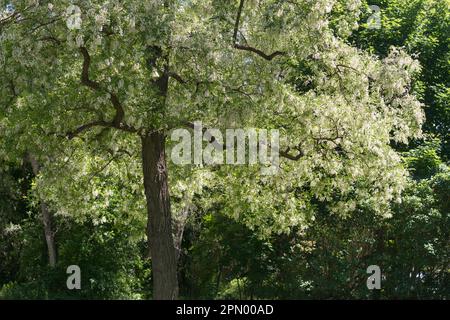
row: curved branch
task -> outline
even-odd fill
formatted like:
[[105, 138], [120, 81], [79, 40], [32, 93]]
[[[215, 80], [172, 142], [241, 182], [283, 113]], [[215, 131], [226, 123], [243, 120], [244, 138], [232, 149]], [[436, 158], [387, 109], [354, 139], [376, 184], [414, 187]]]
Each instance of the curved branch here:
[[297, 155], [293, 155], [289, 153], [290, 151], [290, 147], [289, 147], [284, 151], [280, 151], [279, 153], [281, 157], [294, 161], [297, 161], [301, 159], [304, 155], [303, 151], [299, 150]]
[[174, 72], [169, 72], [169, 77], [170, 77], [176, 80], [180, 83], [182, 84], [186, 84], [188, 82], [184, 79], [178, 74]]
[[89, 74], [90, 67], [91, 63], [91, 59], [89, 53], [85, 47], [80, 47], [79, 49], [83, 57], [83, 66], [81, 76], [81, 83], [95, 91], [103, 91], [109, 93], [110, 99], [111, 102], [116, 111], [115, 116], [113, 120], [114, 127], [127, 127], [131, 128], [130, 126], [123, 123], [125, 115], [123, 107], [118, 97], [115, 93], [103, 89], [99, 83], [90, 79]]
[[236, 43], [235, 42], [234, 47], [237, 49], [251, 52], [255, 53], [266, 60], [270, 61], [274, 59], [275, 57], [284, 55], [286, 54], [285, 52], [277, 51], [276, 51], [269, 55], [265, 54], [264, 52], [256, 48], [248, 46], [240, 45]]
[[83, 132], [91, 129], [95, 127], [111, 127], [111, 123], [105, 121], [99, 120], [98, 121], [94, 121], [80, 126], [73, 131], [66, 133], [67, 138], [70, 140], [71, 140], [76, 137]]
[[73, 131], [66, 133], [66, 137], [70, 140], [78, 136], [78, 135], [95, 127], [112, 128], [131, 133], [137, 133], [138, 131], [133, 127], [122, 123], [118, 125], [117, 125], [113, 122], [115, 121], [109, 122], [102, 120], [97, 120], [80, 126]]
[[239, 30], [239, 26], [245, 0], [240, 0], [240, 2], [235, 23], [233, 37], [234, 48], [240, 50], [252, 52], [265, 59], [266, 60], [270, 61], [274, 59], [275, 57], [280, 56], [286, 55], [286, 52], [278, 51], [272, 52], [274, 53], [268, 54], [264, 53], [262, 50], [246, 45], [242, 45], [238, 43], [238, 38], [237, 40]]

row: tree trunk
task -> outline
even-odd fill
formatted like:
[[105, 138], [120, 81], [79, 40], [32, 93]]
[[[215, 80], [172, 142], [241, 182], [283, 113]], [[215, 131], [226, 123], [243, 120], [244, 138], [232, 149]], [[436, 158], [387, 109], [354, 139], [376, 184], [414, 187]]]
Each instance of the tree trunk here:
[[50, 212], [45, 202], [41, 201], [41, 210], [43, 219], [44, 231], [47, 246], [48, 250], [49, 265], [53, 268], [56, 264], [56, 249], [53, 229], [52, 226], [52, 217]]
[[[55, 267], [56, 263], [56, 249], [52, 224], [52, 217], [47, 205], [41, 198], [40, 200], [40, 204], [43, 223], [44, 229], [44, 233], [47, 246], [48, 252], [49, 263], [50, 267]], [[40, 171], [40, 167], [38, 162], [33, 156], [29, 154], [28, 157], [30, 163], [32, 167], [33, 173], [36, 177]]]
[[153, 133], [142, 137], [142, 155], [143, 169], [145, 193], [147, 202], [148, 220], [147, 233], [152, 263], [153, 287], [153, 298], [157, 300], [173, 300], [178, 298], [177, 263], [172, 231], [172, 222], [168, 184], [168, 176], [166, 163], [165, 144], [165, 136], [161, 133]]

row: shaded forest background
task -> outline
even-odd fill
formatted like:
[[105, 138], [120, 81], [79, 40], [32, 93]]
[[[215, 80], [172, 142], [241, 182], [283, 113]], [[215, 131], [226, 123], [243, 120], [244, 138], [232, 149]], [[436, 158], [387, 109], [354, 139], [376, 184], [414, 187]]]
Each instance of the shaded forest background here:
[[[381, 7], [381, 29], [370, 29], [363, 26], [371, 14], [361, 17], [362, 27], [348, 38], [348, 42], [382, 57], [386, 56], [391, 45], [402, 47], [421, 62], [423, 69], [416, 81], [414, 90], [426, 107], [425, 139], [407, 146], [395, 144], [412, 176], [400, 204], [392, 204], [394, 215], [387, 219], [381, 219], [368, 210], [359, 210], [350, 216], [343, 217], [330, 214], [318, 201], [315, 220], [307, 230], [260, 239], [254, 231], [224, 215], [220, 207], [203, 212], [200, 204], [188, 220], [183, 239], [179, 267], [180, 297], [190, 299], [330, 299], [345, 298], [406, 299], [449, 298], [450, 290], [449, 256], [450, 206], [450, 104], [449, 5], [448, 1], [414, 0], [371, 0], [369, 4]], [[37, 299], [151, 299], [151, 267], [146, 257], [146, 242], [130, 236], [140, 228], [124, 213], [118, 214], [112, 210], [102, 213], [110, 218], [107, 223], [98, 224], [95, 220], [82, 222], [57, 216], [54, 222], [58, 257], [56, 268], [50, 268], [39, 208], [31, 197], [34, 175], [30, 165], [17, 166], [4, 159], [0, 159], [8, 169], [0, 171], [0, 298]], [[373, 264], [380, 265], [383, 274], [382, 289], [371, 292], [366, 288], [366, 267]], [[68, 291], [65, 286], [67, 275], [65, 269], [76, 261], [82, 271], [82, 290]]]

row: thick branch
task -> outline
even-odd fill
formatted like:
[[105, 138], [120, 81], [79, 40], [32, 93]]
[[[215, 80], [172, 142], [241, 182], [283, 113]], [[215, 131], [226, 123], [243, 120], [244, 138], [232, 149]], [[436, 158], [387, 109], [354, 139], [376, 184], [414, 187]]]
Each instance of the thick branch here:
[[169, 72], [169, 77], [173, 78], [178, 81], [178, 82], [182, 84], [186, 84], [187, 82], [187, 81], [183, 79], [180, 75], [174, 72]]
[[80, 51], [83, 56], [83, 66], [81, 76], [81, 83], [86, 86], [96, 91], [104, 91], [109, 93], [110, 99], [111, 102], [116, 111], [116, 113], [113, 122], [114, 126], [119, 128], [122, 127], [131, 127], [123, 123], [124, 117], [125, 117], [124, 110], [116, 94], [102, 89], [101, 85], [97, 82], [90, 79], [89, 74], [90, 67], [91, 63], [91, 59], [89, 53], [85, 47], [80, 47]]
[[237, 36], [239, 31], [239, 27], [240, 21], [241, 16], [244, 4], [244, 0], [241, 0], [239, 6], [237, 15], [235, 23], [233, 36], [233, 40], [235, 44], [239, 41], [237, 41]]
[[93, 128], [96, 127], [112, 127], [110, 122], [109, 124], [108, 122], [99, 120], [100, 121], [94, 121], [83, 125], [79, 127], [73, 131], [66, 134], [67, 138], [71, 140], [83, 132]]
[[113, 120], [113, 122], [109, 122], [102, 120], [98, 120], [80, 126], [73, 131], [66, 133], [66, 137], [71, 140], [72, 139], [76, 137], [80, 134], [93, 128], [98, 127], [109, 128], [113, 128], [124, 131], [132, 133], [134, 133], [138, 132], [135, 128], [126, 124], [120, 123], [122, 124], [116, 125]]
[[240, 0], [240, 2], [237, 15], [235, 22], [233, 37], [234, 48], [240, 50], [252, 52], [265, 59], [266, 60], [270, 61], [274, 59], [275, 57], [284, 55], [287, 53], [280, 51], [276, 51], [270, 54], [265, 54], [262, 50], [246, 45], [242, 45], [238, 43], [238, 38], [239, 26], [245, 0]]
[[290, 147], [289, 147], [284, 151], [280, 151], [279, 153], [281, 157], [294, 161], [297, 161], [301, 159], [304, 155], [303, 151], [299, 150], [297, 155], [294, 155], [290, 154]]
[[274, 59], [274, 58], [278, 56], [284, 55], [286, 54], [285, 52], [277, 51], [276, 51], [269, 55], [266, 54], [262, 51], [258, 49], [248, 46], [240, 45], [236, 43], [235, 42], [234, 47], [237, 49], [251, 52], [255, 53], [266, 60], [270, 61]]
[[13, 80], [11, 78], [9, 85], [10, 83], [10, 88], [14, 99], [15, 98], [17, 97], [17, 93], [15, 85]]
[[89, 75], [91, 60], [90, 56], [86, 48], [84, 47], [80, 47], [79, 49], [81, 53], [83, 56], [83, 66], [82, 70], [81, 79], [82, 84], [94, 90], [101, 90], [100, 84], [97, 82], [90, 80]]

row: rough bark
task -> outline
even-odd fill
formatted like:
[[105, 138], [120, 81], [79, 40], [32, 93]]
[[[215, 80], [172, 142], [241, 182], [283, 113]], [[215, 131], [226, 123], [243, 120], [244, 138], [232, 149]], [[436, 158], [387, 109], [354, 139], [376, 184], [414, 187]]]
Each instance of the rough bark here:
[[[48, 253], [49, 263], [50, 267], [55, 267], [56, 263], [56, 248], [52, 223], [52, 216], [48, 207], [46, 203], [41, 199], [40, 204], [42, 219], [44, 228], [44, 232]], [[40, 166], [36, 159], [32, 155], [28, 154], [28, 159], [32, 167], [33, 173], [36, 177], [40, 171]]]
[[156, 132], [142, 137], [142, 154], [143, 170], [145, 193], [147, 202], [148, 220], [147, 233], [152, 263], [153, 285], [153, 298], [157, 300], [173, 300], [178, 298], [177, 264], [172, 229], [172, 222], [169, 191], [165, 149], [165, 136], [161, 133]]

